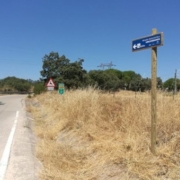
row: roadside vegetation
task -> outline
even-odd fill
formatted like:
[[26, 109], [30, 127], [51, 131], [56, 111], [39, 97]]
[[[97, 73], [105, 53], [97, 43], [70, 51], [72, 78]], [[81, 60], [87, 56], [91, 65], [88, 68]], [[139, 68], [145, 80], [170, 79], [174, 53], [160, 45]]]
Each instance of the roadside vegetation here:
[[150, 93], [137, 93], [126, 91], [119, 91], [114, 94], [101, 92], [92, 88], [88, 88], [83, 90], [74, 90], [66, 91], [65, 95], [60, 95], [56, 92], [46, 92], [30, 99], [31, 105], [28, 109], [34, 117], [34, 131], [38, 138], [38, 143], [36, 149], [37, 156], [44, 166], [40, 176], [42, 180], [130, 180], [180, 180], [180, 95], [176, 94], [174, 100], [171, 95], [168, 96], [162, 93], [158, 93], [157, 112], [157, 154], [155, 157], [150, 150], [151, 112], [150, 97]]
[[1, 79], [0, 82], [0, 94], [5, 94], [22, 93], [30, 93], [39, 94], [45, 91], [46, 89], [45, 84], [44, 82], [40, 80], [34, 81], [29, 79], [27, 80], [19, 78], [13, 77], [6, 77], [8, 78]]
[[[60, 56], [57, 52], [51, 52], [44, 56], [42, 60], [42, 70], [40, 71], [41, 77], [39, 80], [35, 81], [28, 79], [27, 80], [14, 77], [7, 77], [3, 79], [0, 79], [0, 93], [8, 94], [15, 93], [34, 93], [35, 95], [45, 91], [46, 84], [51, 77], [55, 83], [55, 88], [57, 91], [59, 83], [64, 83], [66, 89], [71, 90], [86, 88], [92, 86], [102, 90], [106, 92], [115, 92], [119, 90], [128, 90], [138, 92], [138, 91], [143, 92], [150, 90], [151, 86], [151, 79], [147, 77], [143, 77], [139, 74], [131, 70], [122, 71], [118, 69], [98, 69], [87, 71], [83, 68], [84, 59], [79, 59], [73, 62], [72, 62], [64, 55]], [[161, 77], [157, 77], [157, 88], [160, 90], [165, 90], [169, 92], [174, 90], [176, 85], [176, 91], [180, 91], [180, 79], [176, 78], [177, 79], [171, 78], [162, 83]]]
[[[43, 57], [43, 61], [40, 80], [36, 81], [20, 79], [15, 77], [10, 77], [0, 80], [0, 92], [12, 94], [12, 92], [25, 93], [29, 93], [28, 100], [31, 105], [27, 108], [34, 118], [34, 131], [38, 138], [38, 144], [36, 148], [37, 156], [44, 166], [40, 176], [42, 180], [130, 180], [163, 180], [180, 179], [180, 111], [180, 95], [177, 93], [180, 89], [180, 79], [171, 78], [163, 82], [161, 78], [157, 77], [158, 100], [157, 125], [157, 153], [155, 157], [150, 151], [151, 111], [150, 100], [151, 79], [142, 77], [141, 75], [131, 70], [123, 71], [116, 69], [103, 69], [86, 71], [83, 67], [84, 58], [71, 62], [65, 55], [59, 56], [58, 52], [51, 52]], [[46, 92], [46, 84], [51, 77], [55, 83], [55, 91]], [[59, 83], [64, 83], [65, 87], [65, 94], [61, 95], [57, 93]]]
[[[106, 68], [101, 69], [101, 68], [92, 70], [86, 71], [83, 66], [84, 59], [79, 59], [73, 62], [72, 62], [64, 55], [60, 56], [57, 52], [51, 52], [44, 56], [42, 60], [43, 66], [42, 64], [42, 69], [40, 73], [42, 77], [40, 80], [46, 84], [51, 77], [54, 81], [57, 89], [59, 83], [64, 83], [66, 88], [70, 90], [71, 89], [86, 88], [90, 86], [96, 87], [101, 90], [110, 92], [114, 92], [121, 89], [122, 90], [139, 91], [144, 92], [150, 90], [151, 86], [151, 79], [147, 77], [143, 77], [137, 73], [132, 70], [122, 71], [118, 69]], [[169, 92], [174, 90], [176, 85], [176, 91], [180, 91], [180, 79], [176, 78], [176, 79], [172, 78], [168, 79], [164, 82], [162, 81], [161, 77], [157, 77], [157, 88], [160, 90], [165, 90]]]
[[16, 92], [17, 94], [17, 92], [21, 93], [26, 92], [26, 93], [31, 91], [32, 90], [32, 86], [33, 82], [32, 80], [27, 80], [19, 78], [13, 77], [6, 77], [8, 78], [1, 79], [0, 82], [0, 92], [3, 93], [11, 93]]

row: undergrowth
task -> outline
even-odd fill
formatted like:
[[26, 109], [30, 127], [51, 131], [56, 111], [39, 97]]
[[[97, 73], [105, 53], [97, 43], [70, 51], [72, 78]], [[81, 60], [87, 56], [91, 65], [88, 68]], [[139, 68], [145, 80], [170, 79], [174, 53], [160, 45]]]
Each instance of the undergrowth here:
[[158, 93], [157, 110], [157, 135], [156, 156], [152, 154], [150, 150], [151, 114], [151, 99], [149, 93], [136, 94], [125, 91], [119, 92], [114, 95], [107, 93], [102, 93], [99, 91], [90, 88], [85, 90], [66, 91], [65, 95], [60, 95], [57, 93], [44, 93], [30, 99], [33, 102], [37, 102], [41, 105], [37, 106], [31, 105], [30, 111], [34, 117], [35, 122], [34, 130], [39, 138], [39, 142], [37, 146], [37, 156], [43, 164], [44, 168], [41, 174], [41, 179], [46, 180], [127, 180], [129, 179], [136, 180], [180, 180], [180, 98], [178, 95], [174, 98]]

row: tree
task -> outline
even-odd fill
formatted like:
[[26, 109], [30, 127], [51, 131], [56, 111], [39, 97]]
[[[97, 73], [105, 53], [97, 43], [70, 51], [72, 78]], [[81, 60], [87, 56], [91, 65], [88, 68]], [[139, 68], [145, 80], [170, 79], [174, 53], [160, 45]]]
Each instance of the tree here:
[[68, 89], [82, 87], [85, 79], [85, 76], [87, 72], [83, 69], [82, 65], [84, 61], [83, 59], [80, 59], [74, 62], [69, 62], [71, 61], [64, 56], [64, 55], [60, 57], [58, 53], [52, 52], [48, 55], [45, 55], [43, 59], [43, 67], [42, 65], [43, 70], [40, 71], [42, 78], [43, 76], [44, 81], [46, 81], [50, 78], [53, 78], [54, 81], [57, 86], [59, 82], [60, 83], [63, 82]]
[[122, 72], [122, 79], [125, 83], [128, 90], [136, 90], [139, 83], [141, 79], [142, 79], [140, 74], [137, 74], [133, 71], [126, 71]]
[[163, 87], [163, 83], [161, 78], [159, 77], [157, 77], [157, 88], [161, 88], [160, 89]]
[[35, 83], [34, 86], [33, 93], [35, 94], [39, 94], [45, 91], [46, 89], [45, 84], [42, 82], [39, 81]]
[[117, 78], [122, 79], [123, 77], [123, 72], [119, 70], [115, 69], [108, 69], [103, 72], [105, 72], [109, 74], [112, 74], [116, 76]]
[[174, 78], [171, 78], [167, 80], [163, 83], [163, 87], [169, 91], [173, 90], [174, 88]]
[[43, 59], [43, 67], [42, 65], [43, 70], [40, 71], [42, 77], [46, 80], [50, 78], [56, 79], [58, 77], [63, 76], [63, 67], [69, 64], [69, 59], [67, 59], [64, 55], [60, 57], [59, 58], [59, 54], [55, 52], [51, 52], [49, 55], [45, 55]]
[[22, 92], [29, 92], [30, 88], [31, 88], [31, 84], [30, 84], [27, 82], [19, 82], [15, 84], [14, 87], [17, 91]]
[[91, 72], [90, 70], [88, 74], [89, 80], [89, 85], [96, 86], [101, 89], [103, 89], [105, 81], [105, 77], [103, 75], [103, 71], [101, 70], [91, 70]]
[[[68, 89], [73, 88], [83, 87], [85, 83], [85, 75], [87, 74], [86, 70], [83, 69], [82, 65], [84, 61], [83, 59], [80, 59], [76, 61], [68, 64], [65, 66], [64, 66], [62, 70], [63, 80], [65, 84]], [[61, 80], [61, 77], [60, 78]]]
[[151, 79], [149, 78], [144, 78], [140, 81], [139, 88], [142, 92], [152, 89], [151, 88]]
[[0, 80], [0, 84], [2, 89], [4, 88], [8, 88], [8, 91], [14, 91], [25, 92], [29, 92], [32, 86], [32, 83], [27, 80], [14, 77], [6, 77], [8, 78], [3, 78], [5, 79]]
[[90, 78], [90, 81], [88, 82], [92, 83], [89, 85], [94, 85], [103, 90], [110, 91], [115, 91], [119, 89], [120, 87], [120, 80], [117, 75], [118, 75], [118, 71], [108, 70], [103, 71], [101, 70], [93, 70], [88, 73], [88, 74]]

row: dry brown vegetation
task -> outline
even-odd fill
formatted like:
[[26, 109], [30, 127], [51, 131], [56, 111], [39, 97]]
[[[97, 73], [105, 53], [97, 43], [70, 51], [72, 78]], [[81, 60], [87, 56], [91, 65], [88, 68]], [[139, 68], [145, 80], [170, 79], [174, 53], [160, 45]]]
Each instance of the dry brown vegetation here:
[[150, 94], [144, 93], [135, 95], [131, 92], [122, 91], [114, 95], [110, 94], [104, 94], [96, 90], [90, 88], [86, 90], [67, 91], [63, 96], [56, 93], [45, 93], [31, 99], [32, 104], [29, 110], [33, 115], [35, 120], [34, 130], [39, 138], [37, 148], [37, 156], [43, 164], [43, 169], [41, 173], [41, 179], [46, 180], [131, 180], [180, 180], [180, 96], [176, 95], [174, 101], [172, 96], [168, 96], [158, 92], [157, 113], [157, 156], [153, 156], [150, 150], [150, 143], [151, 113]]

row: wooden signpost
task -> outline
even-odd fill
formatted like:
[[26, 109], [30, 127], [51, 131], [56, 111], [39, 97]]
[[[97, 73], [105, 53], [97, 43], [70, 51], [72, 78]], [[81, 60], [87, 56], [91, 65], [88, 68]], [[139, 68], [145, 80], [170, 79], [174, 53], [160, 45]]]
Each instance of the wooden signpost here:
[[156, 88], [157, 84], [157, 48], [158, 46], [162, 46], [164, 43], [164, 37], [163, 33], [157, 33], [157, 29], [152, 29], [152, 35], [137, 39], [132, 41], [132, 51], [134, 52], [145, 49], [150, 48], [151, 48], [151, 152], [154, 154], [156, 154], [156, 131], [157, 113], [156, 105], [157, 103], [157, 92]]

